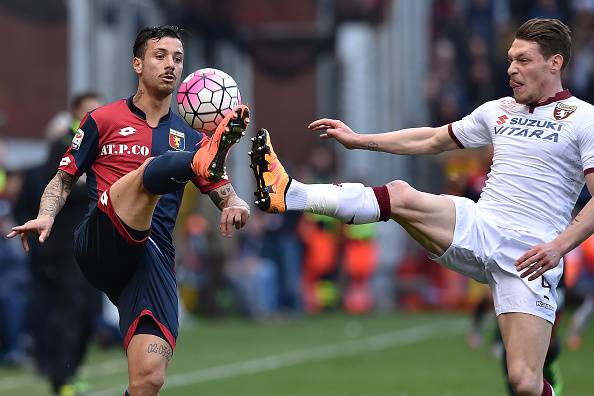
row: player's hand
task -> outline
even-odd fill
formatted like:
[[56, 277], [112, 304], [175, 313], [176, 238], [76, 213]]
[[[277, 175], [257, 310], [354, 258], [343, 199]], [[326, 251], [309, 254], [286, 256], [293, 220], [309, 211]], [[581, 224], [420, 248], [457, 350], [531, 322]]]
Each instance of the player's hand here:
[[314, 121], [307, 127], [312, 130], [320, 133], [320, 139], [329, 139], [334, 138], [346, 148], [349, 149], [354, 149], [359, 147], [359, 141], [360, 135], [354, 131], [342, 121], [338, 120], [324, 118]]
[[226, 207], [222, 209], [219, 228], [221, 232], [222, 236], [231, 238], [232, 234], [233, 228], [238, 229], [244, 227], [250, 214], [249, 208], [246, 203], [245, 205], [238, 205]]
[[537, 278], [547, 271], [555, 267], [559, 264], [561, 257], [561, 250], [554, 241], [537, 245], [529, 250], [516, 260], [516, 268], [518, 272], [522, 272], [520, 276], [523, 278], [529, 275], [531, 276], [527, 280], [533, 280]]
[[26, 252], [30, 251], [29, 243], [27, 238], [28, 234], [37, 234], [39, 235], [38, 239], [41, 244], [49, 237], [54, 220], [54, 218], [46, 215], [44, 215], [29, 221], [22, 225], [13, 227], [11, 232], [5, 236], [8, 238], [12, 238], [18, 235], [20, 235], [23, 247]]

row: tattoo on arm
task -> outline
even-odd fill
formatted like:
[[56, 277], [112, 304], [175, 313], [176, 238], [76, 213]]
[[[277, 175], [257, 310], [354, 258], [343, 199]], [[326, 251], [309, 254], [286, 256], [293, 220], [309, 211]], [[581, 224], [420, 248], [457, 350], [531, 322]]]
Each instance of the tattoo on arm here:
[[152, 343], [147, 346], [147, 353], [151, 354], [152, 353], [157, 354], [161, 356], [167, 360], [169, 362], [171, 359], [172, 355], [172, 351], [170, 347], [166, 344], [164, 344]]
[[367, 149], [371, 151], [378, 151], [379, 147], [378, 143], [374, 141], [372, 141], [367, 144]]
[[213, 190], [208, 194], [213, 202], [219, 209], [223, 209], [225, 207], [224, 203], [228, 200], [231, 194], [235, 194], [233, 187], [229, 184], [227, 184]]
[[55, 218], [55, 217], [61, 209], [66, 201], [71, 191], [72, 187], [78, 178], [67, 173], [59, 169], [55, 176], [47, 185], [41, 198], [40, 206], [38, 216], [45, 215]]
[[249, 206], [242, 199], [238, 197], [232, 185], [230, 184], [226, 184], [210, 192], [209, 195], [214, 204], [221, 210], [226, 207], [233, 206], [243, 206], [249, 209]]

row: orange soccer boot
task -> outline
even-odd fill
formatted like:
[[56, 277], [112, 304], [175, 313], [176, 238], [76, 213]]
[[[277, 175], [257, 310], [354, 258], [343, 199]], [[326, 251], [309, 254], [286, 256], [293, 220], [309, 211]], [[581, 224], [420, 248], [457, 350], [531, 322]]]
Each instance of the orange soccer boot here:
[[247, 106], [243, 105], [238, 105], [230, 112], [225, 117], [217, 127], [214, 133], [210, 137], [206, 137], [202, 140], [201, 145], [194, 156], [192, 164], [192, 168], [195, 174], [209, 181], [214, 182], [227, 178], [225, 164], [227, 154], [232, 145], [238, 142], [245, 132], [249, 123], [249, 110]]
[[286, 211], [286, 194], [292, 180], [285, 170], [274, 151], [271, 144], [269, 132], [265, 129], [260, 129], [256, 136], [252, 138], [252, 149], [249, 154], [251, 161], [251, 167], [255, 176], [257, 188], [254, 194], [256, 198], [255, 204], [262, 210], [271, 213], [282, 213]]

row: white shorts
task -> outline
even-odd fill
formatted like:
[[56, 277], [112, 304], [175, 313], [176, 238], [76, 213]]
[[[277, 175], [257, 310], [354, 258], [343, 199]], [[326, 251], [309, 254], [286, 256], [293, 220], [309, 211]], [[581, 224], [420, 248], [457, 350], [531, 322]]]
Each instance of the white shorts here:
[[435, 261], [453, 270], [483, 283], [488, 283], [492, 290], [496, 314], [515, 312], [527, 313], [540, 317], [554, 324], [558, 296], [556, 289], [563, 271], [563, 261], [556, 267], [546, 272], [543, 276], [531, 281], [521, 277], [515, 266], [515, 260], [534, 245], [550, 241], [556, 235], [538, 230], [531, 234], [523, 230], [514, 230], [497, 226], [495, 221], [482, 213], [475, 203], [469, 199], [455, 196], [448, 196], [454, 201], [456, 209], [456, 223], [452, 245], [441, 256], [431, 255]]

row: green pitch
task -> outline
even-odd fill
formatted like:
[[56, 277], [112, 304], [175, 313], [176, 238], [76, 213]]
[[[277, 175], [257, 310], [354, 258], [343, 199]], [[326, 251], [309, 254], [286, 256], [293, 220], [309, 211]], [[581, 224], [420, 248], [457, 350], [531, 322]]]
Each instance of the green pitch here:
[[[316, 317], [258, 323], [240, 320], [202, 321], [183, 324], [176, 352], [168, 373], [166, 388], [160, 393], [164, 396], [346, 396], [497, 396], [506, 394], [499, 362], [491, 353], [490, 344], [471, 351], [464, 343], [468, 322], [465, 316], [436, 314], [410, 315], [395, 314], [351, 317], [339, 313]], [[120, 350], [103, 351], [92, 350], [81, 376], [91, 385], [90, 396], [120, 396], [127, 381], [125, 358]], [[590, 396], [594, 394], [594, 377], [590, 374], [594, 363], [594, 326], [590, 326], [581, 349], [576, 352], [564, 351], [561, 360], [566, 396]], [[0, 372], [0, 396], [49, 395], [48, 384], [32, 373], [2, 368]]]

